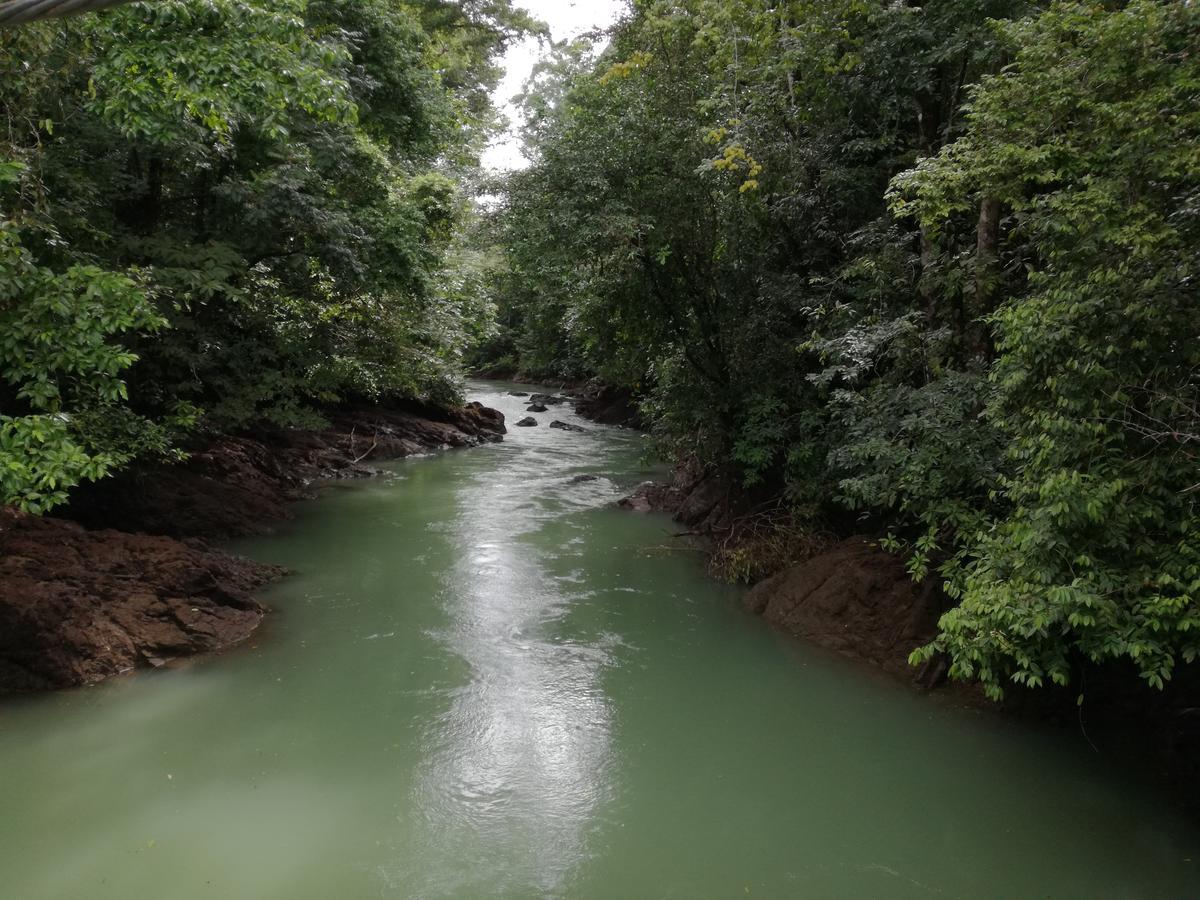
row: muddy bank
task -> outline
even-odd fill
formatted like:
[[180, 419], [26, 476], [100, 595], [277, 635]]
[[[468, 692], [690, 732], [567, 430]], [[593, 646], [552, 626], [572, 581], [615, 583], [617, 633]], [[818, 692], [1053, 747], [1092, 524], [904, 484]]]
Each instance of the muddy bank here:
[[[899, 677], [912, 679], [917, 672], [907, 662], [910, 653], [936, 637], [938, 620], [948, 606], [947, 598], [933, 579], [921, 584], [914, 583], [899, 558], [880, 549], [874, 541], [861, 536], [840, 541], [801, 565], [791, 567], [754, 586], [743, 598], [745, 607], [780, 628], [849, 657], [875, 665]], [[926, 673], [927, 679], [939, 680], [936, 670]]]
[[977, 684], [948, 680], [948, 660], [938, 657], [918, 669], [908, 664], [909, 654], [937, 637], [939, 617], [953, 605], [935, 578], [914, 584], [899, 558], [883, 550], [868, 537], [842, 540], [802, 564], [795, 565], [756, 585], [743, 597], [745, 607], [787, 632], [926, 690], [933, 690], [956, 703], [1032, 722], [1050, 723], [1075, 734], [1097, 754], [1160, 783], [1177, 805], [1194, 815], [1200, 813], [1200, 673], [1195, 666], [1181, 666], [1163, 691], [1152, 689], [1128, 663], [1096, 664], [1076, 658], [1071, 686], [1027, 689], [1011, 684], [1002, 703], [989, 701]]
[[228, 556], [204, 541], [261, 532], [290, 515], [289, 502], [311, 495], [322, 479], [370, 476], [373, 462], [501, 440], [505, 430], [503, 414], [474, 403], [457, 410], [409, 404], [402, 408], [358, 407], [327, 412], [328, 427], [319, 431], [263, 429], [236, 435], [218, 435], [196, 445], [182, 464], [136, 466], [116, 477], [78, 491], [60, 517], [39, 519], [0, 509], [0, 693], [88, 685], [137, 667], [162, 665], [179, 657], [221, 650], [247, 639], [266, 614], [252, 593], [284, 574], [281, 570]]
[[197, 544], [187, 544], [168, 538], [111, 531], [88, 531], [77, 524], [56, 519], [40, 519], [10, 512], [0, 513], [0, 690], [23, 691], [91, 684], [137, 667], [162, 665], [177, 657], [219, 650], [245, 640], [260, 623], [265, 612], [252, 593], [284, 574], [280, 569], [237, 559]]
[[[779, 628], [845, 656], [931, 689], [946, 684], [947, 667], [943, 659], [917, 670], [907, 662], [912, 651], [931, 642], [937, 636], [940, 617], [954, 605], [936, 578], [914, 583], [905, 567], [903, 558], [882, 549], [876, 536], [857, 535], [813, 544], [809, 552], [755, 583], [742, 598], [746, 608]], [[669, 483], [645, 482], [616, 504], [633, 512], [666, 512], [688, 530], [680, 533], [720, 542], [737, 535], [756, 508], [748, 497], [719, 476], [697, 475], [681, 467]], [[1200, 724], [1200, 666], [1181, 666], [1166, 691], [1144, 689], [1132, 666], [1083, 664], [1080, 660], [1077, 672], [1096, 708], [1161, 712], [1172, 709]], [[1026, 690], [1013, 686], [1004, 707], [1010, 711], [1054, 718], [1066, 709], [1067, 718], [1075, 718], [1079, 688]]]
[[[871, 536], [854, 536], [820, 546], [807, 558], [755, 584], [742, 598], [746, 608], [784, 631], [924, 690], [933, 690], [953, 702], [992, 713], [1054, 725], [1077, 733], [1088, 746], [1126, 771], [1137, 771], [1162, 785], [1177, 805], [1194, 815], [1200, 813], [1200, 666], [1180, 666], [1164, 691], [1148, 687], [1131, 664], [1095, 664], [1081, 658], [1075, 661], [1072, 685], [1031, 690], [1012, 685], [1000, 705], [988, 700], [976, 684], [948, 680], [948, 661], [938, 657], [918, 669], [907, 662], [911, 652], [937, 637], [939, 619], [953, 604], [934, 578], [920, 585], [912, 581], [900, 558], [883, 550]], [[633, 511], [669, 513], [692, 534], [721, 539], [737, 528], [748, 502], [717, 477], [698, 478], [681, 469], [670, 484], [644, 483], [618, 505]]]
[[328, 479], [369, 477], [375, 473], [374, 463], [445, 449], [474, 446], [502, 439], [505, 429], [503, 414], [474, 403], [455, 410], [411, 404], [405, 408], [364, 407], [326, 412], [328, 427], [319, 431], [265, 428], [234, 435], [219, 435], [193, 450], [184, 464], [143, 466], [77, 491], [63, 515], [90, 528], [115, 527], [123, 530], [183, 537], [226, 538], [258, 533], [290, 515], [288, 503], [312, 496], [315, 483]]
[[[756, 584], [743, 598], [746, 608], [792, 634], [902, 678], [930, 684], [940, 681], [945, 670], [935, 665], [918, 672], [907, 664], [909, 653], [936, 637], [939, 618], [948, 607], [947, 598], [933, 580], [919, 586], [910, 579], [901, 559], [881, 549], [870, 537], [856, 536], [818, 546], [801, 564], [789, 566]], [[617, 504], [632, 511], [669, 513], [693, 535], [725, 538], [738, 527], [739, 517], [746, 514], [748, 501], [718, 476], [696, 477], [681, 469], [671, 484], [645, 483]]]

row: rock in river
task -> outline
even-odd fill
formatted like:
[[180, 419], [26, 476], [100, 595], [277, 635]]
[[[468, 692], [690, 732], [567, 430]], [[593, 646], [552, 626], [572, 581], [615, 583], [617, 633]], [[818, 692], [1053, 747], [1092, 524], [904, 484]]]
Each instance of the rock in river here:
[[582, 427], [571, 423], [569, 423], [556, 420], [550, 423], [551, 428], [575, 432], [584, 432], [587, 430]]
[[548, 409], [544, 404], [538, 403], [531, 403], [527, 408], [527, 412], [536, 412], [540, 413], [549, 411]]
[[515, 423], [517, 427], [536, 427], [538, 424], [537, 420], [532, 417], [526, 417]]

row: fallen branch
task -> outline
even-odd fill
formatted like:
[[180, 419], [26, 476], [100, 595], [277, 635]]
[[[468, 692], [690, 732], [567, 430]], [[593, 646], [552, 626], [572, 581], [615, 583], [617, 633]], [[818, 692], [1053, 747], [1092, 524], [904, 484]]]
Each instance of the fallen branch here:
[[[370, 455], [378, 446], [378, 428], [376, 428], [373, 441], [370, 447], [362, 454], [354, 458], [352, 464], [358, 464]], [[356, 425], [351, 430], [348, 440], [349, 444], [349, 454], [355, 454], [354, 446], [356, 430]]]

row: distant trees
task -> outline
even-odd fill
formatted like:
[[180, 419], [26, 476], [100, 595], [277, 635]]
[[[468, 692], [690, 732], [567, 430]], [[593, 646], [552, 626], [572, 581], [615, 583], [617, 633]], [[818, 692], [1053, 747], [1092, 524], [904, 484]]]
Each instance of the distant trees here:
[[956, 676], [980, 679], [994, 696], [1009, 683], [1065, 682], [1074, 656], [1133, 659], [1153, 685], [1195, 656], [1199, 570], [1197, 442], [1200, 336], [1196, 276], [1200, 198], [1200, 9], [1176, 2], [1089, 3], [964, 0], [922, 4], [853, 0], [778, 3], [638, 0], [602, 56], [571, 47], [535, 81], [530, 101], [534, 166], [512, 177], [494, 227], [506, 261], [499, 281], [501, 346], [533, 373], [592, 374], [641, 388], [663, 446], [680, 459], [734, 469], [746, 485], [786, 497], [796, 516], [812, 520], [841, 507], [887, 520], [916, 577], [940, 577], [960, 603], [927, 653], [947, 651]]

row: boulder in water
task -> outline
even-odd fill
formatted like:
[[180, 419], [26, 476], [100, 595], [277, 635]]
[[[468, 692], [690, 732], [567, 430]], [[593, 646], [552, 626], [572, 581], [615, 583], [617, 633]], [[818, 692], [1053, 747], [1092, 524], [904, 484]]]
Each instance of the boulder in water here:
[[638, 486], [633, 493], [617, 502], [618, 507], [640, 513], [659, 512], [677, 513], [686, 496], [675, 486], [648, 481]]
[[514, 424], [518, 427], [536, 427], [538, 424], [537, 420], [532, 417], [525, 417]]
[[574, 432], [584, 432], [587, 430], [582, 427], [571, 423], [569, 423], [556, 420], [550, 423], [551, 428]]
[[582, 397], [574, 401], [575, 411], [584, 418], [600, 423], [632, 428], [644, 428], [639, 406], [640, 398], [628, 387], [615, 387], [595, 382], [589, 384]]
[[528, 392], [516, 391], [508, 391], [508, 396], [524, 398], [530, 396]]
[[539, 412], [537, 413], [547, 412], [548, 408], [543, 404], [539, 403], [531, 403], [527, 408], [527, 412]]

